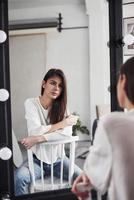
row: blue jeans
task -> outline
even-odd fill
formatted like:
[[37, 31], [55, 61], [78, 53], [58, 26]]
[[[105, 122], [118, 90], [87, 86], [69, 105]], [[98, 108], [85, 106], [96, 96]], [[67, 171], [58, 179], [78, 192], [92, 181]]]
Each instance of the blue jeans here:
[[[20, 195], [29, 193], [29, 188], [31, 181], [31, 177], [30, 172], [28, 167], [28, 163], [26, 160], [20, 167], [16, 169], [14, 173], [15, 191], [15, 195]], [[69, 166], [69, 160], [65, 155], [63, 162], [63, 178], [64, 180], [68, 180]], [[41, 178], [41, 171], [40, 166], [40, 162], [34, 155], [34, 162], [35, 178], [36, 180]], [[60, 178], [60, 171], [61, 165], [61, 161], [59, 158], [53, 165], [54, 167], [53, 172], [55, 177]], [[50, 176], [51, 172], [51, 164], [49, 164], [43, 163], [44, 177], [46, 176]], [[76, 165], [75, 165], [73, 177], [73, 180], [75, 180], [75, 178], [83, 171]]]

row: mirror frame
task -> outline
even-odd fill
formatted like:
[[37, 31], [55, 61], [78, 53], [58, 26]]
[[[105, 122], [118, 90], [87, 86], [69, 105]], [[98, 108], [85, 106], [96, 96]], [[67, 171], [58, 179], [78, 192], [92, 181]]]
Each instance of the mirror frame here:
[[[122, 37], [122, 0], [109, 0], [109, 33], [110, 39], [109, 43], [110, 53], [110, 77], [111, 99], [111, 111], [119, 110], [117, 101], [116, 86], [117, 79], [116, 78], [116, 74], [123, 60], [123, 53], [122, 46], [118, 42]], [[58, 200], [66, 200], [70, 199], [73, 200], [77, 199], [75, 195], [71, 193], [71, 189], [65, 189], [54, 191], [36, 193], [19, 196], [14, 196], [14, 185], [13, 164], [13, 158], [7, 161], [0, 160], [0, 197], [4, 199], [2, 196], [9, 195], [9, 199], [18, 199], [24, 200], [22, 199], [43, 200], [54, 200], [55, 198]], [[10, 77], [9, 54], [8, 27], [8, 0], [0, 0], [0, 29], [4, 30], [7, 34], [7, 39], [4, 43], [0, 44], [0, 88], [5, 88], [10, 92]], [[11, 97], [5, 102], [0, 102], [0, 149], [4, 145], [12, 149], [12, 136], [11, 132], [12, 128], [11, 121]]]

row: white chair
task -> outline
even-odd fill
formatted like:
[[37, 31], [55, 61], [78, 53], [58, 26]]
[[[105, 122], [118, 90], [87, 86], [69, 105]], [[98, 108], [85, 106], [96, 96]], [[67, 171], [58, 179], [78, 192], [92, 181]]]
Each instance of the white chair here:
[[96, 106], [96, 115], [97, 119], [101, 119], [99, 118], [102, 117], [102, 116], [107, 114], [111, 112], [110, 104], [99, 104], [97, 105]]
[[[64, 140], [48, 142], [43, 143], [39, 144], [41, 148], [42, 145], [50, 145], [51, 149], [51, 176], [48, 178], [44, 178], [43, 171], [43, 163], [44, 162], [40, 161], [41, 173], [41, 179], [37, 180], [35, 180], [34, 170], [33, 159], [33, 153], [31, 149], [28, 150], [28, 162], [29, 168], [31, 175], [32, 179], [32, 183], [30, 189], [31, 194], [32, 192], [43, 191], [52, 190], [71, 187], [72, 176], [73, 176], [74, 171], [75, 153], [75, 142], [78, 141], [78, 136], [71, 136], [73, 137], [68, 137], [68, 139]], [[55, 145], [60, 145], [61, 147], [61, 166], [60, 179], [54, 177], [53, 174], [53, 153], [54, 149], [53, 146]], [[70, 145], [69, 160], [69, 174], [68, 181], [64, 181], [63, 178], [63, 164], [64, 150], [65, 144], [69, 144]], [[43, 153], [41, 150], [41, 155], [42, 157]]]

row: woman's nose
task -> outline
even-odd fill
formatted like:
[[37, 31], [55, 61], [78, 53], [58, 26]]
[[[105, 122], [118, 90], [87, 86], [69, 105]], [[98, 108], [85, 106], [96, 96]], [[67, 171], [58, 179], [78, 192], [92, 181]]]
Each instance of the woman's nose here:
[[55, 90], [59, 90], [59, 86], [57, 85], [55, 85]]

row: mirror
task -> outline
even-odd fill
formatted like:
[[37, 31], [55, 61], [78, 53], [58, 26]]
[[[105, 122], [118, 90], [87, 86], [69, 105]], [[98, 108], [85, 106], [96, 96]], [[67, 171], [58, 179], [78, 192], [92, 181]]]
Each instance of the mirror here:
[[123, 56], [124, 54], [123, 58], [124, 62], [128, 59], [133, 56], [134, 52], [134, 44], [133, 40], [134, 32], [133, 34], [134, 20], [133, 10], [134, 6], [134, 1], [132, 0], [123, 0], [122, 11], [123, 9], [123, 32], [124, 40], [126, 36], [130, 34], [130, 36], [133, 37], [129, 40], [132, 41], [131, 44], [127, 44], [127, 40], [125, 43], [123, 50]]
[[[82, 124], [88, 128], [90, 135], [82, 134], [82, 139], [78, 143], [79, 150], [83, 151], [83, 146], [89, 148], [91, 138], [92, 126], [95, 119], [104, 113], [109, 112], [110, 102], [110, 94], [108, 90], [110, 83], [109, 49], [106, 43], [109, 41], [108, 6], [108, 1], [98, 1], [90, 2], [82, 0], [59, 0], [55, 1], [51, 0], [42, 0], [38, 1], [32, 0], [20, 0], [9, 0], [9, 24], [23, 22], [26, 24], [31, 20], [37, 22], [37, 20], [49, 19], [58, 17], [58, 13], [62, 13], [62, 31], [53, 30], [49, 31], [46, 29], [38, 31], [30, 31], [25, 34], [22, 30], [18, 32], [9, 31], [10, 35], [9, 43], [10, 49], [10, 63], [11, 85], [11, 92], [12, 98], [11, 102], [12, 110], [12, 126], [18, 142], [22, 148], [23, 154], [23, 160], [27, 159], [27, 153], [19, 142], [27, 135], [27, 127], [25, 118], [24, 103], [27, 98], [34, 97], [38, 97], [40, 94], [41, 82], [46, 72], [51, 68], [59, 68], [63, 70], [67, 78], [68, 100], [68, 106], [71, 113], [76, 112], [79, 116]], [[82, 168], [81, 159], [76, 159], [76, 164]], [[78, 156], [79, 153], [76, 148], [76, 153]], [[14, 160], [19, 158], [14, 158]]]

